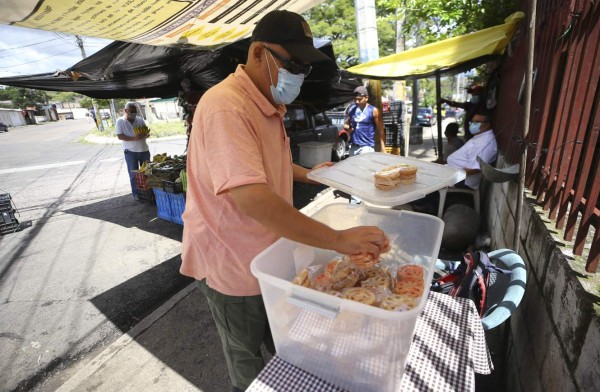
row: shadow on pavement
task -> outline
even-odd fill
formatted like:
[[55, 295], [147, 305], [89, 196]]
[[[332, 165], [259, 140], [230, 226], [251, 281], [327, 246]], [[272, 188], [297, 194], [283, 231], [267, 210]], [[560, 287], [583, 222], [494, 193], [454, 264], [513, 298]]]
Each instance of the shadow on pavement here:
[[182, 237], [183, 226], [157, 218], [156, 206], [143, 203], [136, 201], [129, 195], [120, 196], [66, 210], [63, 212], [91, 218], [101, 220], [119, 225], [125, 227], [136, 227], [141, 230], [166, 237], [180, 242]]
[[[166, 367], [171, 369], [202, 391], [208, 392], [228, 391], [231, 387], [219, 336], [213, 321], [206, 299], [197, 289], [192, 289], [188, 295], [145, 330], [132, 338]], [[180, 257], [179, 255], [91, 299], [90, 302], [114, 324], [125, 333], [130, 332], [132, 328], [164, 303], [164, 298], [171, 298], [195, 280], [179, 275]], [[163, 284], [159, 287], [152, 283], [161, 278]], [[157, 302], [148, 302], [150, 298], [163, 298]], [[159, 291], [163, 295], [158, 295], [152, 291]]]
[[[165, 298], [170, 298], [192, 282], [193, 278], [185, 277], [179, 273], [181, 259], [179, 255], [157, 265], [149, 270], [135, 276], [130, 279], [91, 299], [90, 302], [101, 312], [118, 328], [125, 333], [164, 303]], [[156, 282], [161, 282], [159, 286]]]

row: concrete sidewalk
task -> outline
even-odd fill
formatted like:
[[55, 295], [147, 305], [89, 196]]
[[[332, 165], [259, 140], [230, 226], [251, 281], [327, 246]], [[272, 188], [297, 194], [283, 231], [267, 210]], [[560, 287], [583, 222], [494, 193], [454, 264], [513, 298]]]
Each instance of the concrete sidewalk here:
[[[196, 283], [192, 283], [159, 308], [89, 362], [80, 366], [79, 370], [56, 390], [61, 392], [74, 391], [189, 391], [222, 392], [231, 389], [219, 338], [205, 299], [196, 287]], [[309, 215], [328, 204], [335, 203], [348, 203], [347, 199], [334, 197], [333, 189], [329, 188], [321, 193], [301, 211]], [[410, 156], [430, 161], [436, 159], [431, 138], [424, 138], [423, 145], [410, 145]]]

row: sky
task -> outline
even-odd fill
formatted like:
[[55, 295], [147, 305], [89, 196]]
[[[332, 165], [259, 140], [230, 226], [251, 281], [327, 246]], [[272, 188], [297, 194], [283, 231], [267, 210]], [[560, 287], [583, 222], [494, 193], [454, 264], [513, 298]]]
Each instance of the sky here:
[[[6, 25], [0, 25], [0, 77], [19, 76], [54, 72], [58, 69], [63, 70], [68, 68], [82, 60], [82, 53], [73, 35]], [[90, 56], [113, 41], [98, 38], [82, 37], [86, 55]]]

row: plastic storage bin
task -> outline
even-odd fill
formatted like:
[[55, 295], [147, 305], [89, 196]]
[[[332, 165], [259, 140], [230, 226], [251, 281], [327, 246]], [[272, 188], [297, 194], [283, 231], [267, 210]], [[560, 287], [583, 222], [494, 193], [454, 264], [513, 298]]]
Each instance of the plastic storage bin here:
[[331, 161], [332, 151], [333, 147], [333, 143], [323, 142], [306, 142], [304, 143], [299, 143], [299, 165], [304, 167], [311, 168], [321, 163]]
[[157, 214], [158, 218], [171, 222], [171, 212], [170, 205], [169, 194], [161, 189], [157, 188], [153, 188], [153, 190], [156, 202], [157, 210]]
[[307, 246], [285, 239], [279, 240], [255, 257], [251, 264], [251, 271], [259, 281], [278, 356], [294, 365], [349, 391], [366, 392], [379, 392], [394, 391], [400, 383], [412, 339], [417, 318], [425, 304], [439, 249], [443, 230], [443, 221], [436, 217], [412, 212], [387, 209], [368, 209], [364, 206], [357, 207], [345, 204], [334, 204], [325, 207], [315, 213], [314, 218], [336, 229], [345, 229], [361, 225], [376, 225], [385, 231], [392, 243], [392, 250], [382, 257], [381, 263], [393, 266], [416, 262], [425, 268], [425, 290], [417, 308], [403, 312], [394, 312], [343, 299], [307, 288], [291, 284], [291, 280], [302, 269], [314, 264], [325, 264], [335, 256], [335, 252]]
[[181, 216], [184, 211], [185, 207], [185, 197], [183, 193], [168, 193], [169, 202], [170, 206], [170, 220], [174, 223], [178, 224], [183, 225], [183, 221]]
[[[397, 206], [421, 198], [430, 193], [453, 185], [460, 181], [465, 179], [466, 175], [463, 170], [408, 157], [404, 157], [378, 152], [371, 152], [350, 157], [332, 166], [317, 169], [308, 173], [308, 178], [356, 196], [368, 202], [382, 206]], [[412, 164], [418, 168], [417, 175], [415, 183], [408, 185], [400, 185], [394, 189], [385, 191], [374, 188], [374, 173], [382, 168], [399, 163], [404, 164]]]
[[181, 216], [185, 208], [185, 197], [183, 193], [170, 193], [158, 188], [153, 188], [156, 201], [158, 218], [171, 222], [183, 225], [183, 221]]

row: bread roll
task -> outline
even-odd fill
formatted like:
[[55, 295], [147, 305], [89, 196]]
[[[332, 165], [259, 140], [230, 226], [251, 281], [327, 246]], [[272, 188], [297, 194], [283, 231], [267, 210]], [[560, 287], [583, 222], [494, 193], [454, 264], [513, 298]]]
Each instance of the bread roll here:
[[416, 180], [417, 167], [409, 164], [397, 164], [378, 170], [375, 174], [375, 188], [382, 190], [389, 190], [393, 189], [399, 185], [406, 185], [414, 183]]

